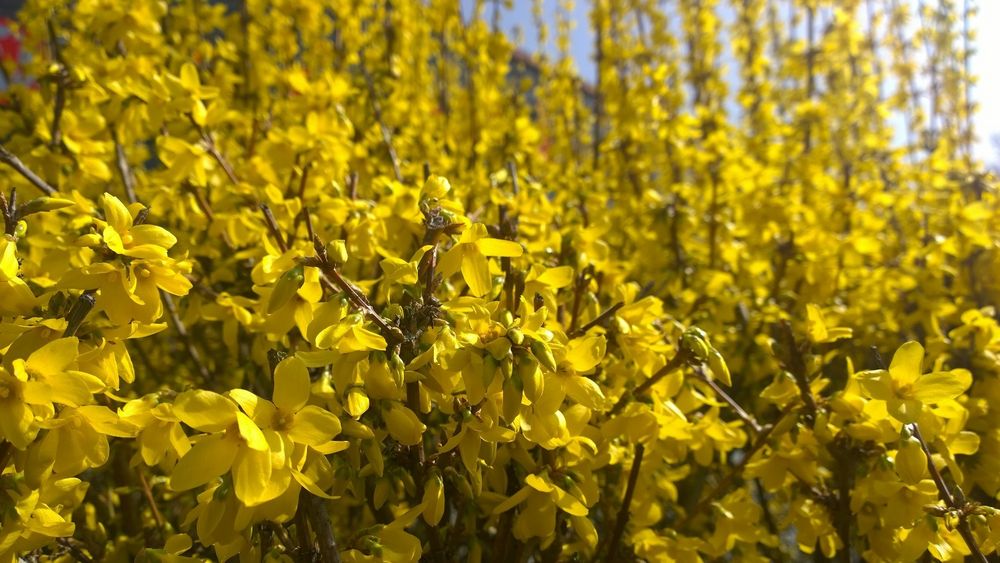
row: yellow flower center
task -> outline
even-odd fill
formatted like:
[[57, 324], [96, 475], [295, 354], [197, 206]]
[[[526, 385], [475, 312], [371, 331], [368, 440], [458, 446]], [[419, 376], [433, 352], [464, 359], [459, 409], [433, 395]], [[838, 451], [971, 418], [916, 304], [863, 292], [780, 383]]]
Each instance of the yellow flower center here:
[[279, 431], [284, 431], [291, 427], [294, 420], [294, 413], [289, 413], [279, 410], [274, 414], [273, 427]]
[[136, 270], [136, 275], [143, 279], [147, 279], [151, 277], [151, 273], [149, 269], [144, 266], [139, 266]]
[[127, 233], [121, 237], [122, 239], [123, 244], [127, 245], [133, 243], [134, 239], [132, 235], [128, 233]]

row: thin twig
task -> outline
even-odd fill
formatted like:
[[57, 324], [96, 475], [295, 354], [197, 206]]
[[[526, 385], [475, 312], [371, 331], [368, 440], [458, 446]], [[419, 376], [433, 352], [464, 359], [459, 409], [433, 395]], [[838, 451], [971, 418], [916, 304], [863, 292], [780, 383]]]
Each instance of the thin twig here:
[[193, 116], [189, 116], [189, 120], [196, 129], [203, 142], [205, 149], [222, 168], [229, 180], [234, 184], [239, 184], [239, 180], [235, 173], [234, 168], [219, 150], [211, 131], [195, 122]]
[[322, 275], [320, 279], [322, 284], [333, 291], [340, 290], [359, 311], [377, 325], [390, 347], [403, 341], [403, 335], [399, 328], [393, 326], [377, 312], [365, 296], [342, 276], [335, 265], [328, 257], [324, 243], [315, 235], [313, 240], [316, 256], [309, 265], [319, 268]]
[[[959, 514], [957, 529], [970, 550], [971, 555], [977, 562], [987, 563], [988, 559], [982, 552], [977, 543], [967, 519], [967, 504], [964, 500], [960, 503], [945, 482], [942, 475], [933, 462], [932, 454], [927, 443], [920, 432], [918, 423], [911, 423], [909, 427], [913, 435], [920, 444], [927, 461], [927, 467], [942, 499], [948, 507]], [[959, 486], [958, 490], [963, 500], [965, 498]]]
[[287, 252], [289, 248], [282, 235], [280, 229], [274, 216], [268, 205], [265, 203], [261, 203], [260, 208], [264, 215], [266, 224], [271, 235], [278, 245], [278, 246], [282, 253]]
[[76, 560], [82, 563], [95, 563], [94, 559], [85, 553], [73, 542], [72, 538], [59, 538], [56, 542], [68, 550]]
[[64, 330], [63, 337], [70, 337], [76, 334], [86, 317], [96, 304], [96, 289], [88, 289], [81, 293], [77, 300], [72, 307], [66, 317], [67, 323], [66, 329]]
[[13, 444], [5, 440], [0, 440], [0, 475], [6, 467], [13, 453], [14, 449]]
[[717, 484], [685, 517], [674, 529], [680, 530], [686, 529], [696, 515], [700, 513], [735, 481], [755, 454], [766, 444], [774, 429], [778, 425], [768, 425], [763, 427], [749, 450], [745, 452], [743, 457]]
[[780, 325], [781, 336], [788, 356], [784, 359], [785, 367], [792, 375], [800, 392], [801, 398], [806, 408], [805, 415], [809, 421], [814, 419], [818, 408], [808, 380], [805, 360], [793, 333], [790, 323], [783, 321]]
[[567, 335], [571, 338], [581, 336], [587, 333], [590, 329], [600, 325], [613, 316], [625, 305], [624, 302], [618, 302], [575, 331], [572, 331]]
[[137, 466], [136, 471], [142, 490], [144, 497], [149, 505], [154, 519], [162, 536], [166, 533], [165, 523], [154, 496], [148, 481], [145, 476], [142, 466]]
[[44, 180], [26, 166], [17, 156], [12, 153], [0, 143], [0, 161], [10, 166], [33, 185], [40, 190], [47, 196], [54, 196], [58, 191], [50, 185]]
[[374, 81], [367, 67], [363, 49], [359, 54], [359, 66], [365, 80], [369, 96], [374, 114], [381, 133], [383, 142], [390, 158], [396, 180], [402, 182], [402, 176], [398, 157], [393, 143], [391, 131], [384, 120], [382, 112], [381, 104], [378, 98]]
[[339, 552], [327, 509], [322, 499], [307, 492], [302, 500], [305, 504], [304, 509], [319, 543], [320, 560], [324, 563], [340, 563]]
[[635, 450], [635, 455], [630, 472], [624, 498], [620, 509], [617, 516], [615, 526], [609, 540], [609, 545], [607, 553], [608, 560], [615, 561], [619, 543], [620, 543], [626, 527], [630, 514], [630, 507], [637, 484], [640, 469], [644, 454], [644, 447], [641, 443], [636, 445]]
[[46, 22], [52, 56], [60, 65], [56, 79], [56, 89], [53, 110], [53, 120], [50, 126], [50, 147], [54, 149], [62, 144], [61, 119], [66, 104], [66, 88], [69, 77], [68, 68], [59, 46], [57, 34], [53, 20], [49, 18]]
[[651, 387], [663, 378], [682, 366], [688, 359], [688, 355], [683, 349], [678, 351], [668, 363], [634, 389], [631, 393], [626, 392], [618, 401], [608, 413], [609, 416], [613, 416], [619, 413], [631, 399], [636, 398], [642, 395]]
[[179, 314], [171, 295], [162, 290], [160, 292], [161, 299], [191, 359], [203, 381], [207, 382], [211, 380], [211, 373], [207, 366], [203, 361], [200, 353]]
[[111, 127], [111, 136], [114, 143], [116, 156], [116, 165], [122, 180], [126, 197], [130, 203], [134, 203], [138, 201], [135, 189], [135, 179], [127, 160], [125, 152], [114, 127]]
[[705, 374], [702, 369], [698, 368], [693, 371], [698, 379], [710, 387], [716, 395], [730, 407], [745, 425], [750, 427], [757, 435], [764, 429], [751, 414], [750, 414], [740, 405], [723, 389], [714, 381]]

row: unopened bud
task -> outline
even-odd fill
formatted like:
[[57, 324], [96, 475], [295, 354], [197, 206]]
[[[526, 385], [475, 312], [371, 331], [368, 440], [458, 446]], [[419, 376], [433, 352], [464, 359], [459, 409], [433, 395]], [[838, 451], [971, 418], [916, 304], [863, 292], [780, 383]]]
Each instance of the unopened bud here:
[[349, 257], [346, 242], [347, 241], [340, 239], [329, 241], [326, 246], [326, 251], [328, 256], [331, 261], [337, 264], [343, 264], [347, 262]]

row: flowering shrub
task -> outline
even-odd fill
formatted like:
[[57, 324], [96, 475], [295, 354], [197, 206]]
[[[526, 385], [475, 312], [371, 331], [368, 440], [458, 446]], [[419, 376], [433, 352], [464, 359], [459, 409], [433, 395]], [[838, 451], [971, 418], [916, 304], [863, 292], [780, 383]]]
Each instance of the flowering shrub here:
[[[526, 67], [492, 25], [484, 2], [462, 15], [459, 2], [248, 0], [236, 11], [196, 1], [34, 0], [18, 17], [27, 63], [0, 57], [5, 71], [35, 78], [11, 84], [0, 110], [0, 214], [0, 561], [334, 561], [781, 560], [812, 553], [842, 560], [984, 559], [1000, 545], [1000, 512], [990, 507], [1000, 490], [1000, 355], [998, 189], [970, 156], [972, 140], [968, 36], [951, 1], [923, 13], [915, 36], [905, 2], [794, 1], [733, 0], [726, 25], [716, 1], [592, 2], [599, 80], [592, 92], [574, 77], [568, 57], [568, 5], [555, 20], [561, 60]], [[724, 58], [740, 78], [725, 78]]]

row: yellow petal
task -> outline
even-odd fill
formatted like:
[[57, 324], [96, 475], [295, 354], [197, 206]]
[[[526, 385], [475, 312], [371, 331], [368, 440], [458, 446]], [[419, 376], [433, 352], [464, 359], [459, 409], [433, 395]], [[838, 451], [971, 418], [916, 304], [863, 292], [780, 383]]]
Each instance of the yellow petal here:
[[133, 218], [126, 206], [115, 196], [108, 193], [103, 193], [101, 200], [101, 204], [107, 223], [119, 233], [123, 233], [128, 231], [132, 224]]
[[269, 449], [267, 441], [262, 431], [251, 419], [241, 412], [237, 412], [236, 417], [240, 436], [246, 441], [248, 447], [255, 450], [261, 451]]
[[964, 369], [957, 369], [947, 372], [937, 372], [921, 376], [914, 384], [912, 390], [912, 397], [925, 403], [934, 403], [954, 398], [962, 394], [971, 384], [972, 380], [971, 373]]
[[295, 356], [290, 356], [279, 363], [276, 367], [274, 377], [274, 392], [273, 401], [276, 406], [286, 412], [293, 413], [304, 407], [309, 398], [311, 382], [306, 365], [302, 360]]
[[170, 486], [173, 490], [180, 491], [188, 490], [204, 484], [222, 475], [230, 469], [238, 451], [236, 443], [219, 435], [211, 435], [197, 442], [186, 455], [181, 458], [172, 471], [170, 482]]
[[392, 403], [390, 407], [382, 413], [389, 432], [395, 440], [404, 445], [409, 446], [413, 446], [420, 443], [426, 427], [410, 409], [400, 404]]
[[501, 239], [487, 237], [478, 239], [475, 244], [481, 253], [487, 256], [508, 257], [517, 257], [522, 255], [523, 249], [519, 243]]
[[269, 483], [272, 473], [271, 452], [243, 449], [233, 464], [233, 480], [236, 497], [248, 506], [255, 506], [274, 498], [273, 492], [270, 491]]
[[494, 508], [492, 512], [493, 515], [497, 515], [513, 508], [528, 499], [531, 495], [533, 491], [532, 487], [526, 485], [513, 495], [505, 500]]
[[45, 377], [59, 375], [77, 360], [78, 352], [78, 339], [74, 337], [56, 339], [46, 344], [31, 354], [27, 361], [27, 370], [37, 376]]
[[575, 401], [588, 408], [595, 410], [603, 410], [606, 405], [606, 398], [598, 384], [592, 380], [588, 378], [580, 376], [570, 376], [566, 382], [565, 387], [566, 393]]
[[319, 446], [328, 442], [341, 431], [341, 423], [335, 415], [317, 406], [306, 406], [296, 413], [291, 427], [288, 431], [289, 438], [294, 442], [311, 446]]
[[924, 354], [924, 350], [920, 344], [914, 341], [910, 341], [903, 344], [895, 353], [888, 371], [899, 386], [914, 382], [921, 373]]
[[153, 225], [147, 225], [143, 224], [131, 228], [129, 232], [132, 236], [134, 245], [151, 245], [168, 249], [174, 246], [177, 242], [176, 237], [164, 228]]
[[480, 297], [490, 292], [492, 288], [492, 279], [490, 275], [488, 260], [483, 254], [475, 250], [470, 249], [462, 254], [461, 268], [462, 274], [469, 288], [469, 292], [476, 297]]
[[220, 394], [204, 390], [192, 390], [181, 393], [174, 402], [173, 412], [182, 422], [191, 427], [206, 432], [217, 432], [225, 429], [236, 422], [237, 406], [233, 401]]
[[566, 353], [566, 358], [575, 370], [580, 373], [588, 371], [598, 365], [605, 355], [606, 351], [606, 338], [602, 335], [592, 335], [572, 340], [567, 344]]

